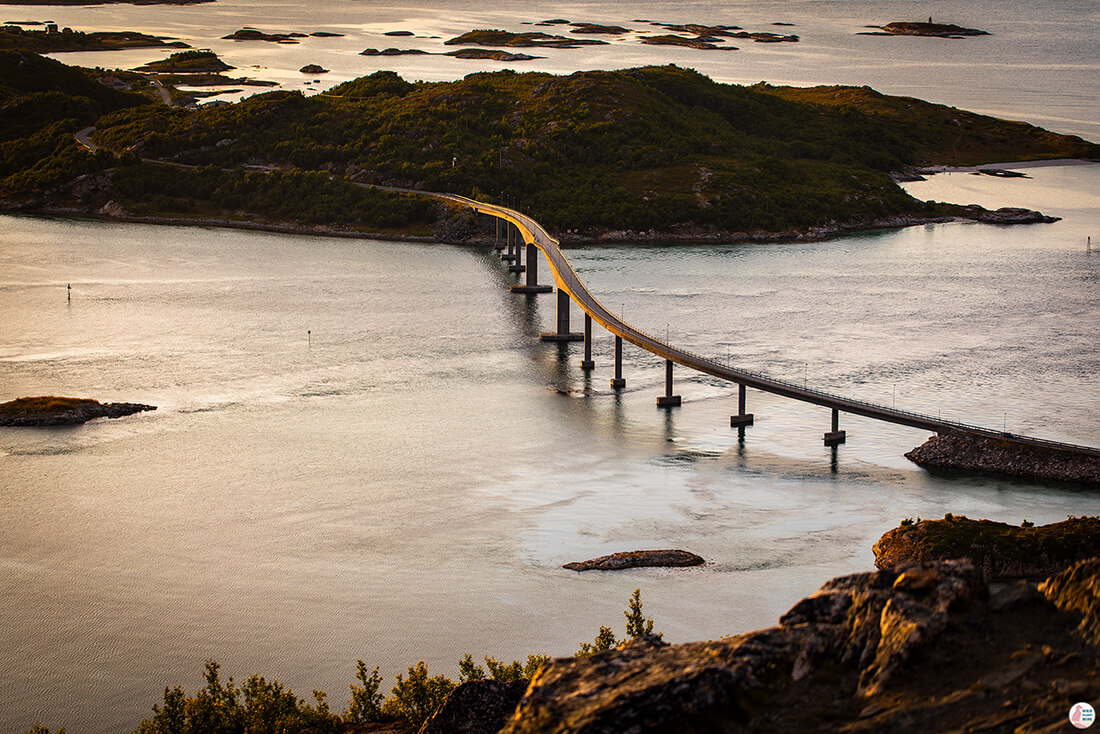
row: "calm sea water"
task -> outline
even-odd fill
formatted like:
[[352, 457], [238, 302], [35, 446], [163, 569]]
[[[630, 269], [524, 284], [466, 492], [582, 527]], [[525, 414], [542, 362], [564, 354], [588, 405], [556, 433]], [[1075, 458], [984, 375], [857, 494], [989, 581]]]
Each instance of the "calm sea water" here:
[[[535, 339], [553, 321], [553, 299], [512, 296], [496, 255], [472, 249], [3, 216], [0, 230], [0, 398], [55, 393], [154, 403], [157, 412], [67, 428], [0, 433], [0, 732], [22, 732], [36, 721], [76, 733], [131, 731], [169, 684], [198, 688], [202, 660], [216, 656], [239, 679], [258, 671], [303, 693], [319, 687], [342, 709], [358, 657], [390, 676], [420, 659], [453, 676], [461, 655], [569, 654], [604, 623], [620, 629], [627, 596], [641, 586], [647, 612], [671, 641], [710, 638], [764, 626], [831, 576], [872, 567], [871, 542], [902, 518], [954, 512], [1018, 523], [1100, 512], [1100, 498], [1072, 488], [997, 480], [930, 477], [900, 455], [926, 438], [923, 432], [842, 417], [850, 442], [834, 453], [820, 445], [829, 412], [749, 391], [757, 422], [742, 445], [728, 426], [737, 391], [707, 378], [676, 373], [682, 409], [658, 411], [664, 365], [628, 346], [624, 393], [609, 391], [611, 338], [596, 331], [596, 372], [579, 371], [580, 345], [563, 350]], [[1100, 253], [1086, 251], [1086, 237], [1100, 237], [1100, 166], [1034, 169], [1028, 181], [948, 174], [909, 186], [915, 196], [991, 206], [1023, 205], [1065, 217], [1057, 224], [1006, 229], [957, 223], [867, 234], [816, 244], [576, 249], [569, 256], [600, 298], [642, 328], [736, 364], [889, 404], [1063, 440], [1100, 443]], [[73, 27], [160, 30], [215, 49], [250, 73], [303, 88], [297, 67], [314, 61], [332, 69], [322, 86], [388, 67], [411, 78], [444, 79], [495, 66], [438, 57], [369, 59], [358, 50], [393, 45], [435, 48], [440, 40], [383, 37], [396, 28], [445, 38], [477, 26], [523, 30], [522, 21], [556, 17], [605, 23], [642, 19], [736, 23], [757, 31], [775, 21], [794, 22], [804, 42], [709, 55], [619, 42], [594, 50], [552, 52], [527, 68], [560, 71], [675, 61], [727, 81], [862, 84], [1034, 122], [1100, 140], [1097, 54], [1088, 35], [1098, 16], [1092, 2], [934, 3], [919, 14], [992, 30], [994, 37], [957, 41], [856, 36], [859, 25], [911, 17], [906, 2], [547, 3], [488, 11], [471, 3], [394, 6], [330, 0], [311, 5], [220, 2], [196, 7], [5, 7], [6, 20], [50, 19]], [[683, 546], [709, 559], [705, 568], [579, 575], [559, 565], [611, 551]], [[348, 35], [287, 46], [235, 44], [217, 38], [247, 24], [270, 30], [335, 30]], [[84, 64], [142, 63], [165, 52], [63, 56]]]

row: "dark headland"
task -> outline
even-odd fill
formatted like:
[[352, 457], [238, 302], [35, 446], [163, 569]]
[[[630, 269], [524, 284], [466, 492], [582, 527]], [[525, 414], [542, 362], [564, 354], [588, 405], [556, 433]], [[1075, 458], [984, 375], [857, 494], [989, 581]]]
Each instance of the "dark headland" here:
[[[99, 83], [107, 75], [78, 69], [23, 51], [0, 52], [0, 101], [15, 122], [2, 130], [9, 158], [0, 169], [0, 209], [89, 215], [150, 222], [210, 223], [334, 235], [423, 238], [475, 244], [493, 236], [464, 214], [416, 196], [363, 188], [372, 184], [452, 193], [514, 205], [537, 220], [565, 242], [710, 242], [821, 239], [852, 231], [964, 219], [1001, 222], [1049, 221], [1036, 212], [992, 212], [959, 204], [918, 201], [894, 180], [903, 172], [938, 165], [970, 165], [1009, 160], [1100, 157], [1100, 146], [1079, 138], [860, 87], [799, 88], [721, 84], [691, 70], [668, 66], [557, 75], [503, 71], [473, 74], [454, 82], [412, 83], [391, 72], [380, 72], [335, 86], [321, 96], [276, 90], [216, 109], [167, 108], [157, 96], [126, 93]], [[521, 49], [478, 46], [498, 42], [492, 30], [461, 41], [469, 50], [512, 53]], [[91, 156], [76, 144], [72, 134], [91, 125], [98, 152]], [[595, 40], [572, 34], [559, 38], [528, 38], [522, 43], [576, 43]], [[63, 97], [80, 98], [71, 105], [46, 103]]]
[[1071, 517], [1064, 521], [1041, 526], [1025, 521], [1019, 526], [988, 520], [975, 520], [959, 515], [948, 514], [941, 520], [906, 519], [900, 526], [885, 533], [873, 546], [876, 567], [885, 570], [893, 570], [913, 564], [960, 558], [970, 559], [981, 569], [987, 581], [1004, 581], [1022, 579], [1039, 580], [1058, 573], [1077, 562], [1100, 556], [1100, 517]]
[[0, 404], [0, 426], [11, 427], [38, 427], [82, 424], [96, 418], [117, 418], [131, 415], [138, 412], [156, 410], [155, 406], [133, 403], [104, 403], [91, 399], [50, 396], [41, 397], [24, 397]]
[[982, 473], [1036, 480], [1049, 480], [1078, 483], [1100, 488], [1100, 455], [1033, 445], [1014, 440], [1011, 436], [993, 438], [957, 431], [951, 431], [932, 436], [922, 445], [905, 454], [906, 458], [931, 471]]

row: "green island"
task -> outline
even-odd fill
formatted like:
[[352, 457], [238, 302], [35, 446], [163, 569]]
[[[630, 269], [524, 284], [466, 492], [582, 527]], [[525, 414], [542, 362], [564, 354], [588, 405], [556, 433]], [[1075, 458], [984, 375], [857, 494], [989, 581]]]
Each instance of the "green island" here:
[[502, 30], [490, 29], [476, 29], [444, 42], [445, 45], [474, 45], [496, 47], [525, 47], [571, 49], [586, 45], [602, 45], [608, 42], [600, 40], [572, 38], [540, 32], [533, 32], [515, 33]]
[[[427, 200], [363, 187], [372, 184], [455, 193], [517, 206], [568, 241], [607, 240], [713, 241], [734, 239], [781, 240], [963, 217], [981, 220], [990, 213], [953, 204], [918, 201], [898, 186], [894, 177], [912, 167], [1047, 158], [1100, 158], [1100, 146], [1079, 138], [913, 99], [887, 96], [865, 87], [795, 88], [720, 84], [690, 69], [668, 66], [556, 75], [505, 71], [472, 74], [455, 82], [412, 83], [391, 72], [378, 72], [310, 97], [286, 90], [257, 95], [231, 106], [195, 110], [167, 107], [151, 97], [104, 87], [95, 74], [26, 52], [0, 52], [0, 120], [0, 208], [30, 211], [56, 211], [137, 218], [293, 227], [321, 233], [430, 237], [439, 218], [451, 216]], [[91, 156], [71, 139], [73, 132], [92, 125], [98, 152]]]
[[138, 68], [139, 71], [170, 73], [187, 73], [191, 74], [206, 73], [217, 73], [235, 68], [221, 60], [213, 51], [205, 50], [191, 50], [174, 53], [165, 59], [149, 62]]
[[99, 32], [88, 32], [76, 31], [71, 28], [34, 30], [24, 29], [14, 25], [2, 25], [0, 29], [0, 49], [16, 49], [44, 53], [50, 53], [80, 51], [110, 51], [137, 48], [189, 48], [188, 44], [181, 41], [173, 41], [154, 36], [133, 31]]

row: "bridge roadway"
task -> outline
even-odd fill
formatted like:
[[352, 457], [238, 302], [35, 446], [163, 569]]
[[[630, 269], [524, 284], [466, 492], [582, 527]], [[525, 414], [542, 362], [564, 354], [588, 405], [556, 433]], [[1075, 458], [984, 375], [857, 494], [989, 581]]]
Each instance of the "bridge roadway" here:
[[[730, 367], [703, 356], [675, 347], [628, 324], [605, 307], [592, 295], [561, 250], [559, 242], [531, 217], [510, 208], [477, 201], [457, 195], [386, 187], [379, 187], [446, 200], [512, 223], [521, 231], [524, 242], [532, 243], [542, 252], [552, 271], [558, 288], [565, 291], [585, 313], [611, 333], [637, 346], [672, 362], [715, 377], [766, 392], [825, 407], [837, 411], [939, 433], [956, 431], [1029, 445], [1100, 457], [1100, 448], [1052, 441], [1040, 438], [1009, 433], [882, 406], [809, 388], [754, 372]], [[837, 431], [834, 412], [833, 431]]]

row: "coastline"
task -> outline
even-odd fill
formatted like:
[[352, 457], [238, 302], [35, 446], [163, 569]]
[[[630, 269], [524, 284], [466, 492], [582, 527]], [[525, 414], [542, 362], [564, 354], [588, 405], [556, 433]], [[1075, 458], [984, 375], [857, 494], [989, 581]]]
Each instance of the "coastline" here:
[[343, 230], [324, 225], [310, 226], [287, 222], [275, 222], [267, 223], [219, 218], [142, 216], [134, 215], [111, 215], [63, 207], [46, 207], [32, 210], [6, 210], [2, 213], [16, 216], [69, 218], [82, 220], [175, 226], [213, 227], [290, 234], [359, 239], [380, 239], [399, 242], [440, 243], [436, 237], [427, 235], [404, 235], [392, 232], [380, 233]]
[[[751, 232], [697, 231], [679, 233], [621, 230], [590, 236], [573, 233], [562, 233], [557, 237], [563, 246], [579, 246], [601, 244], [724, 244], [729, 243], [778, 244], [825, 241], [857, 232], [898, 229], [929, 224], [975, 222], [969, 218], [953, 216], [925, 218], [909, 217], [892, 217], [865, 222], [813, 228], [806, 232]], [[304, 225], [288, 222], [258, 222], [220, 218], [112, 215], [65, 207], [43, 207], [34, 209], [5, 210], [1, 213], [34, 217], [62, 217], [94, 221], [177, 226], [215, 227], [287, 234], [360, 239], [374, 239], [397, 242], [434, 243], [480, 247], [492, 245], [493, 238], [486, 233], [461, 240], [441, 239], [433, 235], [421, 235], [345, 230], [325, 225]]]
[[970, 173], [992, 168], [1010, 170], [1051, 167], [1058, 167], [1100, 165], [1100, 160], [1094, 160], [1079, 158], [1062, 158], [1058, 159], [1046, 159], [1023, 161], [993, 162], [969, 166], [938, 166], [918, 167], [913, 171], [922, 175], [934, 175], [940, 173]]

